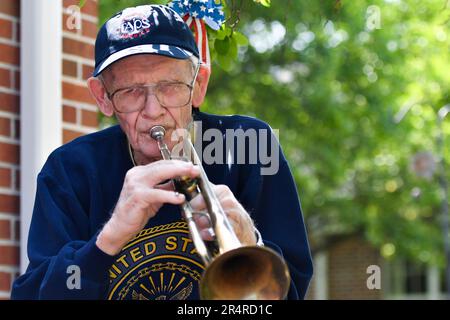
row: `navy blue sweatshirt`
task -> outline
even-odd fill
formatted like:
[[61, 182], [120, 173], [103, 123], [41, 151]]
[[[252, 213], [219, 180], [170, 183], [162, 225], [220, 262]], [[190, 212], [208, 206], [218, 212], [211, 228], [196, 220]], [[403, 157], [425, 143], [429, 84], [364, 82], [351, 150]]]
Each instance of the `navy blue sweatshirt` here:
[[[133, 166], [128, 150], [127, 137], [118, 125], [81, 137], [55, 150], [48, 158], [37, 179], [37, 189], [28, 242], [28, 254], [30, 262], [26, 272], [14, 281], [11, 298], [18, 299], [199, 299], [198, 286], [204, 266], [197, 254], [178, 206], [164, 205], [139, 234], [125, 246], [117, 256], [110, 256], [99, 249], [95, 244], [98, 233], [109, 219], [120, 194], [126, 172]], [[195, 111], [195, 121], [200, 121], [203, 133], [212, 128], [220, 129], [224, 140], [228, 129], [257, 130], [268, 130], [267, 138], [258, 135], [256, 150], [253, 142], [246, 140], [246, 161], [237, 158], [242, 150], [223, 148], [225, 164], [217, 163], [203, 164], [211, 183], [228, 185], [237, 199], [250, 214], [262, 236], [265, 245], [280, 253], [288, 264], [292, 280], [287, 299], [300, 299], [304, 297], [312, 275], [312, 262], [300, 205], [295, 184], [286, 160], [279, 146], [279, 164], [276, 174], [261, 174], [262, 169], [269, 167], [267, 162], [251, 159], [251, 152], [271, 151], [270, 144], [272, 136], [270, 127], [262, 121], [250, 117], [238, 116], [217, 116]], [[206, 153], [208, 144], [204, 141], [201, 147]], [[212, 156], [220, 156], [221, 151], [216, 154], [210, 150]]]

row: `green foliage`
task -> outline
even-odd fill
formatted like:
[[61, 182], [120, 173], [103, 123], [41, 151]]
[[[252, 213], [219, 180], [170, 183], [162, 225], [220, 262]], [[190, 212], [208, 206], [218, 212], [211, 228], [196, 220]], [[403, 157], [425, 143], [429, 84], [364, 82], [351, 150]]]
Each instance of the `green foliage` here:
[[[239, 47], [248, 45], [248, 40], [244, 34], [236, 30], [240, 20], [240, 13], [244, 5], [244, 1], [226, 0], [219, 0], [221, 3], [226, 14], [226, 20], [220, 29], [216, 31], [207, 26], [208, 38], [210, 45], [210, 53], [212, 61], [216, 61], [221, 68], [228, 71], [237, 60]], [[114, 14], [127, 7], [149, 4], [166, 4], [171, 1], [165, 0], [155, 0], [151, 1], [145, 0], [102, 0], [99, 2], [100, 24], [102, 24], [110, 18]], [[270, 7], [270, 0], [254, 0], [255, 3], [258, 3], [265, 7]], [[80, 7], [84, 4], [85, 0], [80, 0]]]
[[101, 25], [107, 21], [111, 16], [120, 11], [128, 7], [132, 7], [141, 5], [154, 4], [166, 4], [170, 1], [164, 0], [151, 0], [153, 1], [145, 0], [99, 0], [99, 24]]
[[261, 4], [264, 6], [269, 7], [270, 7], [270, 0], [255, 0], [253, 1]]
[[[442, 201], [441, 191], [437, 182], [438, 174], [449, 180], [449, 171], [437, 171], [431, 179], [418, 178], [410, 169], [411, 159], [418, 151], [429, 151], [437, 155], [436, 139], [439, 132], [436, 123], [437, 109], [450, 102], [450, 75], [448, 71], [450, 42], [449, 23], [450, 10], [448, 2], [443, 0], [308, 1], [282, 0], [264, 1], [235, 0], [224, 2], [228, 20], [219, 31], [208, 30], [213, 66], [207, 98], [201, 110], [221, 114], [248, 114], [266, 121], [279, 132], [280, 140], [297, 184], [313, 247], [323, 236], [339, 233], [360, 232], [388, 258], [400, 255], [424, 262], [442, 265], [443, 259], [440, 205]], [[149, 2], [134, 0], [101, 0], [100, 4], [101, 20], [123, 7]], [[447, 140], [442, 158], [448, 164], [450, 153], [448, 138], [450, 131], [450, 115], [443, 122], [442, 131]], [[380, 14], [379, 28], [373, 28], [366, 23], [372, 17], [368, 7], [375, 5]]]
[[[297, 183], [313, 246], [319, 244], [322, 236], [340, 233], [362, 232], [388, 259], [400, 255], [420, 261], [442, 265], [444, 259], [440, 221], [441, 192], [437, 182], [439, 171], [429, 180], [418, 178], [410, 169], [411, 159], [416, 152], [427, 150], [436, 154], [436, 111], [449, 101], [450, 74], [448, 70], [450, 36], [448, 28], [450, 10], [444, 1], [338, 1], [322, 2], [273, 0], [270, 9], [249, 6], [241, 12], [239, 30], [249, 38], [249, 44], [238, 51], [238, 63], [231, 64], [226, 72], [214, 65], [206, 102], [201, 109], [214, 113], [229, 114], [235, 113], [253, 115], [270, 123], [272, 127], [280, 130], [280, 140]], [[381, 12], [380, 29], [371, 29], [366, 25], [369, 5], [376, 5]], [[396, 116], [409, 105], [413, 105], [400, 122], [395, 121]], [[450, 134], [449, 116], [442, 125], [446, 137]], [[444, 157], [447, 163], [450, 155], [447, 141]]]

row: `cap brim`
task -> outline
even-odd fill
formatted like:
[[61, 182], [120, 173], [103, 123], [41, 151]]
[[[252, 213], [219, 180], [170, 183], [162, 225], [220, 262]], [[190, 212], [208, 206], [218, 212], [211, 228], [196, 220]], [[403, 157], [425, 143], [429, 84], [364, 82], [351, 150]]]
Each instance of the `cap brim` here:
[[194, 54], [179, 47], [166, 45], [147, 44], [145, 45], [140, 45], [124, 49], [114, 53], [96, 67], [93, 73], [93, 76], [97, 76], [107, 67], [113, 63], [123, 58], [131, 55], [142, 54], [146, 53], [149, 54], [154, 54], [161, 55], [178, 59], [187, 59]]

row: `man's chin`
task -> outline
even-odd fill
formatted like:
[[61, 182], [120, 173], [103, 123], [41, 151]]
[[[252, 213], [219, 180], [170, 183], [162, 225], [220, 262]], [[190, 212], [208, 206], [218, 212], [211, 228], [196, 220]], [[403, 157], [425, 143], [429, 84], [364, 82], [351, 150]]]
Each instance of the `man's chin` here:
[[161, 154], [156, 142], [152, 138], [148, 137], [141, 137], [134, 147], [132, 147], [134, 155], [135, 160], [138, 165], [144, 165], [156, 161], [161, 160], [162, 158]]

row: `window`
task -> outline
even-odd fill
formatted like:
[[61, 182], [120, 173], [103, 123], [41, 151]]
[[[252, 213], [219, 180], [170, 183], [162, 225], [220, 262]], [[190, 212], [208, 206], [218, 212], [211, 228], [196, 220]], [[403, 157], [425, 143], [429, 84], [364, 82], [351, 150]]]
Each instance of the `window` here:
[[385, 272], [385, 276], [386, 282], [383, 288], [383, 295], [385, 299], [444, 299], [445, 287], [444, 275], [443, 270], [439, 270], [437, 267], [420, 264], [406, 260], [398, 259], [394, 261], [386, 263]]

